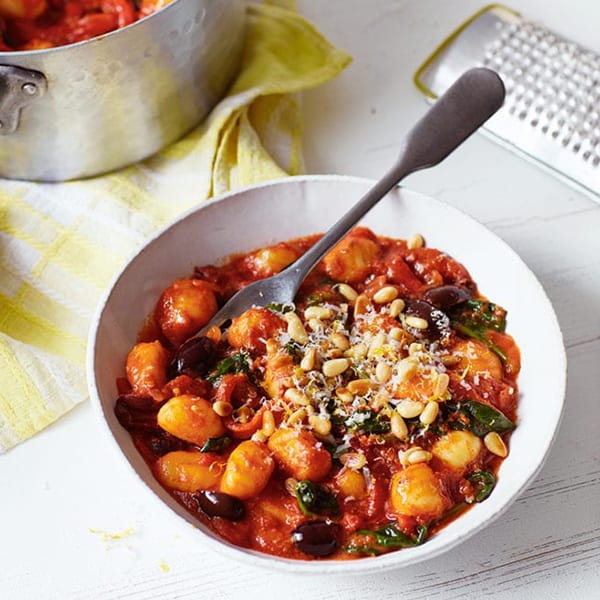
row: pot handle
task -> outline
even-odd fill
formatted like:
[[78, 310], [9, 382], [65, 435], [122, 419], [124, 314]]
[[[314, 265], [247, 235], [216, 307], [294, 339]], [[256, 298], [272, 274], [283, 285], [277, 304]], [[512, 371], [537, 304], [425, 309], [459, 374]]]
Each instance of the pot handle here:
[[47, 88], [47, 80], [43, 73], [36, 71], [12, 65], [0, 65], [0, 135], [5, 135], [13, 133], [18, 129], [21, 109], [44, 95]]

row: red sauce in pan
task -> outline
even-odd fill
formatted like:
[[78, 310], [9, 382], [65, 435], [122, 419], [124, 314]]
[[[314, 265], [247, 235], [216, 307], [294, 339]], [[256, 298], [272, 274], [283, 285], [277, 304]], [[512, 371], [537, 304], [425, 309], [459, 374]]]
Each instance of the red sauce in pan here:
[[0, 0], [0, 51], [25, 51], [43, 49], [75, 43], [99, 36], [124, 27], [152, 13], [168, 4], [170, 0]]

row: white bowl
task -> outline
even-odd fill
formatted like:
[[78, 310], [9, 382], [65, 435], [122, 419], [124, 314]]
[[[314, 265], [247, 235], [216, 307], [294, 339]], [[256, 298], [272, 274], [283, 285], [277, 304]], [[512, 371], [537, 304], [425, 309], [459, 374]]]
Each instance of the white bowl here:
[[562, 338], [554, 311], [539, 282], [513, 250], [479, 223], [459, 211], [433, 199], [405, 189], [395, 188], [362, 221], [377, 234], [404, 239], [416, 232], [423, 234], [429, 246], [445, 251], [467, 267], [482, 293], [508, 310], [508, 332], [514, 336], [522, 352], [522, 369], [519, 380], [518, 426], [511, 438], [510, 453], [499, 471], [498, 482], [491, 496], [445, 527], [424, 544], [375, 557], [346, 561], [299, 561], [283, 559], [235, 547], [222, 540], [191, 515], [159, 485], [133, 445], [129, 433], [119, 425], [113, 410], [117, 395], [116, 379], [124, 374], [125, 359], [146, 316], [150, 313], [162, 290], [176, 278], [192, 274], [194, 266], [218, 262], [231, 254], [247, 251], [280, 241], [324, 231], [371, 187], [373, 182], [355, 178], [328, 176], [309, 176], [282, 180], [241, 190], [207, 203], [186, 214], [151, 240], [129, 263], [115, 279], [97, 313], [90, 334], [87, 365], [90, 394], [111, 437], [149, 492], [148, 501], [162, 500], [176, 515], [197, 526], [198, 543], [208, 544], [229, 557], [255, 565], [298, 573], [368, 573], [410, 565], [448, 550], [498, 517], [518, 496], [541, 468], [559, 426], [564, 400], [566, 361]]

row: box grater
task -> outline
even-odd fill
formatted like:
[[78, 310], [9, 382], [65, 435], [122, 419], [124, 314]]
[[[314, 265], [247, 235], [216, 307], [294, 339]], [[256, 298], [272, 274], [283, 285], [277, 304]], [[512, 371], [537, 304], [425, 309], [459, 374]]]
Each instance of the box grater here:
[[485, 124], [484, 130], [498, 141], [549, 168], [553, 173], [589, 193], [600, 203], [600, 56], [523, 17], [511, 9], [501, 5], [490, 5], [472, 16], [443, 42], [415, 73], [415, 85], [432, 100], [442, 93], [466, 70], [475, 66], [484, 66], [494, 70], [502, 77], [506, 87], [506, 101], [501, 110]]

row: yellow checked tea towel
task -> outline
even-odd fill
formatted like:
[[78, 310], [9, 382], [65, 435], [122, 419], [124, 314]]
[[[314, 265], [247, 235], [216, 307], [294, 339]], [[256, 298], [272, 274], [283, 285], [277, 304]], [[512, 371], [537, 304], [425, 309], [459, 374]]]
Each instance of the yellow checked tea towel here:
[[337, 75], [351, 59], [324, 39], [312, 25], [285, 6], [293, 6], [293, 1], [248, 5], [247, 39], [241, 72], [226, 97], [214, 109], [203, 125], [150, 159], [114, 173], [92, 179], [55, 184], [0, 180], [0, 453], [35, 434], [86, 398], [85, 363], [86, 340], [90, 320], [105, 288], [128, 257], [153, 233], [184, 211], [209, 197], [245, 185], [302, 171], [301, 114], [295, 93], [322, 84]]

